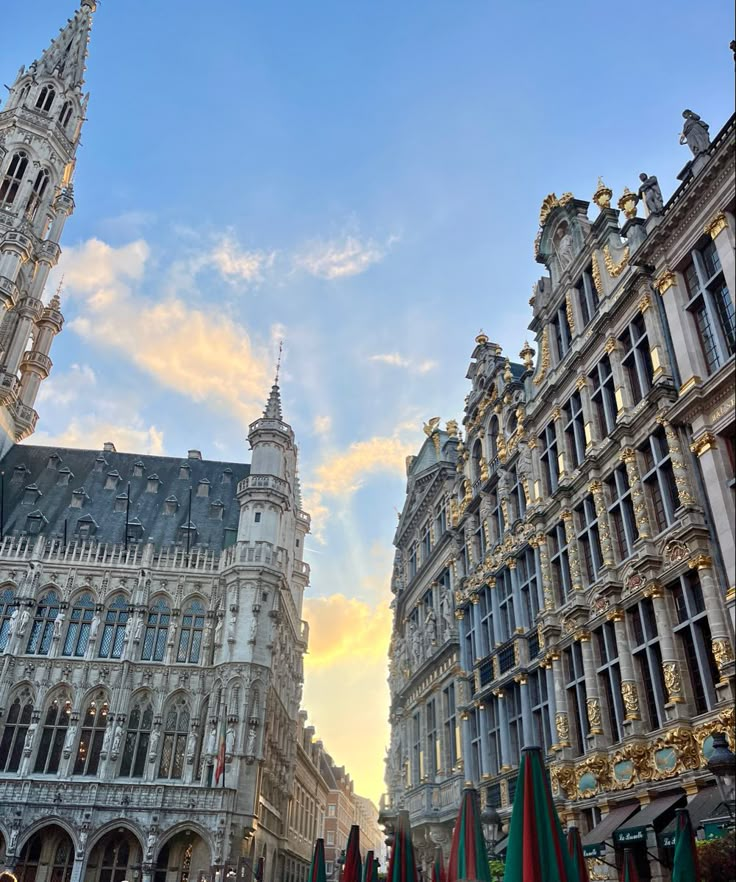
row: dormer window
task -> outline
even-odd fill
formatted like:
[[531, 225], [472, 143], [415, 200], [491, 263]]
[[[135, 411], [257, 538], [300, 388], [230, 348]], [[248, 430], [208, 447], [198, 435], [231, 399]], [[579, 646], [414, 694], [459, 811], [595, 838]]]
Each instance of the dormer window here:
[[197, 540], [197, 530], [196, 525], [190, 521], [178, 528], [178, 542], [184, 545], [193, 546]]
[[133, 466], [132, 477], [142, 477], [144, 473], [144, 463], [139, 460]]
[[210, 481], [205, 478], [199, 481], [197, 489], [197, 497], [208, 497], [210, 488]]
[[28, 155], [23, 151], [19, 151], [12, 156], [5, 175], [0, 186], [0, 206], [8, 208], [13, 204], [20, 186], [23, 180], [28, 164]]
[[160, 483], [160, 479], [156, 474], [148, 475], [146, 493], [157, 493], [159, 488]]
[[81, 508], [87, 496], [86, 492], [83, 488], [79, 488], [73, 491], [72, 496], [71, 507], [77, 508]]
[[26, 487], [24, 492], [23, 503], [25, 505], [35, 505], [42, 494], [37, 485], [34, 483]]
[[179, 471], [179, 479], [185, 480], [189, 480], [191, 472], [190, 468], [188, 464], [185, 463], [180, 466]]
[[143, 536], [143, 525], [137, 517], [128, 522], [127, 531], [128, 541], [135, 542], [140, 542]]
[[218, 499], [210, 504], [209, 509], [209, 516], [211, 519], [222, 520], [224, 511], [224, 505], [222, 501]]
[[104, 489], [109, 490], [116, 489], [121, 477], [118, 471], [114, 469], [114, 471], [108, 473], [107, 475]]
[[40, 510], [35, 510], [26, 517], [26, 531], [31, 535], [38, 535], [48, 522], [47, 520]]
[[68, 485], [73, 477], [73, 473], [71, 471], [68, 467], [63, 467], [58, 471], [57, 485], [65, 486]]
[[57, 470], [62, 460], [60, 456], [57, 452], [53, 452], [49, 457], [47, 461], [46, 468], [53, 470]]
[[128, 498], [127, 494], [121, 494], [116, 497], [114, 508], [114, 512], [125, 512], [128, 504]]
[[69, 101], [65, 101], [60, 112], [59, 117], [59, 122], [62, 127], [66, 127], [71, 117], [73, 110], [72, 103]]
[[179, 505], [177, 497], [175, 495], [171, 495], [165, 500], [164, 507], [164, 514], [169, 515], [175, 514], [177, 512]]
[[14, 483], [16, 483], [24, 481], [29, 470], [24, 464], [20, 464], [14, 468], [13, 475], [11, 481]]
[[230, 485], [232, 482], [232, 478], [233, 474], [232, 470], [228, 467], [223, 470], [221, 478], [221, 483], [224, 485]]
[[98, 525], [91, 515], [88, 514], [78, 519], [77, 524], [77, 533], [80, 540], [84, 541], [92, 537], [96, 532]]
[[44, 86], [39, 93], [36, 103], [36, 108], [44, 112], [49, 112], [53, 104], [55, 97], [55, 90], [50, 86]]
[[107, 465], [108, 465], [103, 455], [101, 454], [95, 459], [94, 471], [100, 474]]

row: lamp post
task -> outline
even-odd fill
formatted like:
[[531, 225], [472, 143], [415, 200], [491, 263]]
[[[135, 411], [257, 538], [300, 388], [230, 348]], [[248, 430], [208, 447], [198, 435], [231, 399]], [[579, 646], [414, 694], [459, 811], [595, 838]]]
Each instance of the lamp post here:
[[481, 822], [483, 827], [485, 840], [487, 846], [489, 859], [495, 859], [495, 846], [498, 841], [502, 825], [502, 821], [498, 812], [493, 806], [487, 805], [481, 814]]
[[337, 879], [340, 880], [342, 876], [342, 870], [344, 866], [346, 858], [346, 852], [343, 848], [336, 862], [338, 868]]
[[734, 805], [736, 773], [736, 755], [730, 750], [725, 733], [717, 732], [712, 735], [713, 743], [713, 749], [707, 764], [709, 771], [715, 776], [719, 789], [721, 797], [732, 819], [734, 818]]

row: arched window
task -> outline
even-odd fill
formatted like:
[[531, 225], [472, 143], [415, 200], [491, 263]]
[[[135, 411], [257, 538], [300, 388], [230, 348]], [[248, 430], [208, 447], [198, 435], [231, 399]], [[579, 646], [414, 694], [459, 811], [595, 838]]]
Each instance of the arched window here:
[[22, 105], [27, 97], [29, 93], [30, 89], [30, 83], [26, 83], [23, 87], [20, 93], [18, 101], [18, 105]]
[[69, 840], [68, 836], [64, 836], [56, 847], [52, 870], [49, 878], [50, 882], [69, 882], [71, 876], [74, 860], [74, 850], [72, 844]]
[[45, 112], [48, 112], [53, 104], [55, 97], [55, 90], [50, 86], [45, 86], [40, 90], [35, 107]]
[[8, 640], [8, 636], [10, 629], [10, 622], [14, 604], [14, 592], [12, 588], [6, 587], [0, 591], [0, 653], [4, 650]]
[[34, 772], [52, 774], [57, 772], [68, 730], [71, 711], [71, 702], [63, 697], [58, 697], [52, 701], [47, 710], [44, 718], [41, 739], [34, 767]]
[[98, 882], [122, 882], [126, 879], [130, 854], [130, 844], [127, 838], [111, 837], [103, 853], [98, 879]]
[[97, 773], [108, 715], [108, 704], [102, 697], [90, 702], [85, 715], [81, 723], [82, 727], [73, 774], [78, 775], [93, 776]]
[[159, 598], [149, 610], [141, 659], [145, 660], [162, 661], [164, 658], [170, 618], [170, 608], [163, 598]]
[[60, 601], [58, 595], [53, 591], [49, 591], [38, 603], [26, 650], [28, 654], [47, 655], [49, 650], [53, 634], [54, 621], [58, 615]]
[[200, 656], [205, 617], [205, 609], [199, 601], [194, 600], [184, 609], [177, 653], [177, 662], [199, 663]]
[[125, 627], [129, 616], [127, 600], [121, 594], [113, 599], [105, 616], [103, 632], [100, 645], [99, 657], [117, 659], [121, 658], [125, 634]]
[[476, 440], [472, 449], [472, 466], [471, 471], [473, 484], [481, 480], [481, 467], [480, 465], [482, 456], [482, 448], [480, 440]]
[[61, 109], [59, 116], [59, 121], [62, 127], [66, 127], [71, 117], [73, 110], [72, 103], [69, 101], [65, 101]]
[[9, 772], [16, 772], [19, 767], [26, 735], [31, 721], [33, 710], [33, 702], [30, 692], [26, 689], [16, 696], [8, 711], [0, 745], [0, 771]]
[[153, 722], [153, 710], [150, 702], [136, 704], [130, 714], [126, 733], [126, 737], [121, 764], [120, 775], [124, 777], [141, 778], [144, 774]]
[[13, 204], [27, 168], [28, 162], [28, 157], [25, 152], [20, 151], [12, 156], [7, 170], [0, 186], [0, 206], [8, 207]]
[[492, 464], [498, 453], [497, 446], [498, 424], [498, 420], [494, 417], [490, 423], [488, 431], [488, 440], [489, 464]]
[[39, 866], [42, 848], [44, 841], [42, 835], [47, 831], [43, 830], [34, 834], [30, 840], [23, 847], [19, 861], [13, 873], [20, 882], [34, 882]]
[[186, 744], [188, 734], [190, 717], [188, 707], [184, 699], [180, 699], [175, 705], [168, 710], [164, 722], [164, 731], [159, 770], [159, 778], [181, 779], [184, 765]]
[[37, 173], [27, 205], [26, 212], [31, 220], [35, 217], [48, 186], [50, 177], [48, 169], [42, 168]]
[[92, 597], [88, 592], [78, 598], [73, 607], [70, 615], [70, 619], [62, 654], [68, 656], [83, 657], [88, 645], [91, 623], [94, 617], [95, 605]]

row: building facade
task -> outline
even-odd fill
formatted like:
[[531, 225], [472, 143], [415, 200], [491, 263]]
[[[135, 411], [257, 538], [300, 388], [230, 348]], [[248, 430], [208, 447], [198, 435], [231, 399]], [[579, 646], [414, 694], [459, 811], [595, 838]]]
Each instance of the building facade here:
[[[643, 879], [666, 880], [671, 856], [669, 829], [676, 807], [688, 805], [697, 824], [719, 809], [712, 778], [706, 768], [714, 731], [734, 736], [734, 397], [734, 119], [711, 140], [698, 117], [687, 110], [684, 136], [694, 154], [666, 205], [656, 180], [643, 173], [640, 194], [624, 191], [614, 210], [611, 191], [600, 182], [591, 204], [568, 193], [545, 198], [534, 253], [546, 270], [530, 300], [536, 351], [526, 343], [516, 364], [482, 333], [472, 353], [461, 440], [456, 424], [431, 420], [419, 458], [409, 464], [407, 497], [396, 538], [395, 611], [390, 664], [392, 742], [387, 764], [388, 797], [382, 814], [388, 823], [397, 807], [408, 807], [425, 862], [431, 859], [433, 844], [447, 845], [462, 780], [471, 780], [506, 822], [513, 801], [521, 747], [537, 743], [544, 748], [561, 817], [582, 829], [593, 879], [614, 879], [624, 843], [634, 849]], [[446, 512], [444, 532], [430, 530], [440, 509]], [[433, 623], [446, 617], [459, 627], [438, 632]], [[646, 204], [647, 218], [637, 217], [639, 198]], [[443, 700], [451, 686], [455, 703]]]
[[297, 764], [309, 765], [296, 739], [307, 628], [300, 615], [309, 572], [302, 553], [311, 521], [301, 507], [294, 433], [282, 416], [279, 386], [274, 385], [262, 416], [249, 426], [250, 464], [208, 461], [193, 449], [185, 459], [118, 453], [111, 442], [101, 450], [56, 449], [16, 443], [34, 431], [36, 391], [51, 368], [50, 346], [63, 321], [57, 296], [44, 305], [41, 298], [48, 273], [58, 258], [61, 229], [74, 206], [71, 179], [87, 99], [81, 90], [95, 0], [81, 0], [81, 6], [38, 60], [18, 73], [0, 117], [0, 364], [0, 784], [0, 863], [26, 882], [130, 879], [161, 882], [236, 873], [246, 882], [261, 861], [266, 882], [284, 878], [289, 809]]

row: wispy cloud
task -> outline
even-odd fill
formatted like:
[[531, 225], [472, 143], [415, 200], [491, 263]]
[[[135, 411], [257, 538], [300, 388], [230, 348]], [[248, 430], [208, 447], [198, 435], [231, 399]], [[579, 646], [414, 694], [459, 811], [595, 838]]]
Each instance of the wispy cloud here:
[[359, 275], [384, 259], [397, 237], [390, 237], [384, 244], [372, 239], [362, 239], [356, 235], [346, 235], [335, 239], [313, 241], [294, 257], [294, 262], [297, 267], [319, 278], [331, 280]]
[[332, 418], [328, 415], [318, 415], [313, 418], [313, 433], [317, 435], [326, 435], [332, 430]]
[[424, 374], [429, 372], [437, 367], [437, 362], [429, 359], [419, 361], [403, 356], [397, 352], [391, 353], [382, 353], [369, 356], [369, 361], [395, 367], [406, 369], [413, 373]]
[[201, 256], [202, 266], [210, 265], [214, 267], [226, 281], [253, 283], [262, 281], [265, 270], [273, 266], [276, 255], [275, 251], [267, 252], [256, 250], [248, 250], [241, 247], [232, 234], [227, 233], [221, 236], [215, 241], [211, 249]]
[[268, 386], [272, 364], [271, 349], [269, 343], [252, 340], [248, 328], [224, 313], [194, 307], [170, 290], [162, 300], [152, 300], [142, 295], [140, 290], [150, 255], [150, 247], [143, 239], [118, 248], [93, 238], [79, 246], [66, 249], [59, 270], [65, 274], [65, 290], [68, 295], [81, 300], [85, 306], [69, 325], [77, 334], [93, 345], [117, 351], [160, 384], [194, 400], [234, 411], [246, 422], [260, 412]]

